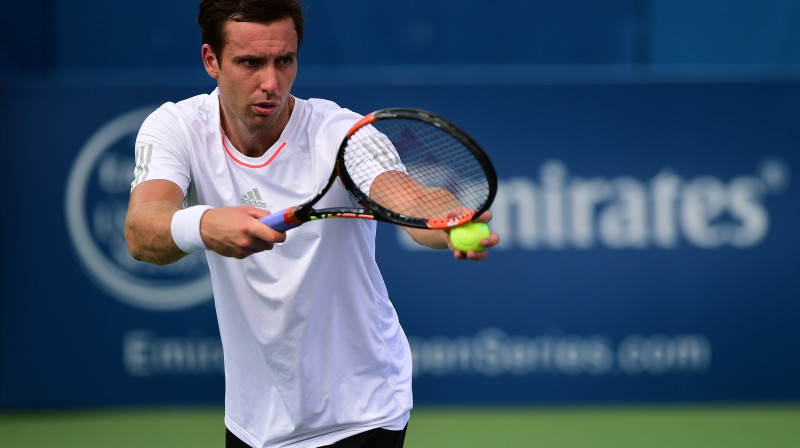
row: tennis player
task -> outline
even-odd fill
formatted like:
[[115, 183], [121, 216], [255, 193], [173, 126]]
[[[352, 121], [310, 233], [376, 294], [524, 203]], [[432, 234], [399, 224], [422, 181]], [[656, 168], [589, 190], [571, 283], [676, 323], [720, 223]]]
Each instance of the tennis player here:
[[[326, 100], [296, 98], [290, 94], [297, 71], [298, 51], [303, 38], [303, 12], [298, 0], [202, 0], [198, 20], [203, 35], [202, 56], [206, 71], [219, 85], [213, 92], [162, 105], [143, 122], [136, 143], [136, 165], [125, 229], [129, 250], [134, 258], [160, 265], [171, 263], [192, 252], [205, 251], [209, 264], [225, 362], [225, 418], [227, 447], [402, 447], [412, 405], [410, 349], [375, 261], [375, 221], [338, 219], [309, 223], [285, 233], [276, 232], [257, 219], [312, 197], [330, 174], [340, 141], [361, 116]], [[450, 249], [457, 259], [483, 260], [489, 251], [464, 253], [453, 248], [445, 231], [429, 230], [419, 242], [436, 249]], [[347, 192], [337, 183], [323, 200], [339, 206], [350, 202]], [[486, 247], [496, 246], [500, 238], [494, 233], [484, 241]], [[486, 223], [492, 216], [487, 212], [478, 219]]]

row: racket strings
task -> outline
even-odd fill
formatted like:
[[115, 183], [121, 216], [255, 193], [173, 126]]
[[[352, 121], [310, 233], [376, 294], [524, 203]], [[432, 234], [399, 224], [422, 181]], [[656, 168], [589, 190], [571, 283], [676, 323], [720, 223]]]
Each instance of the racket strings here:
[[488, 199], [490, 187], [483, 167], [469, 148], [449, 133], [429, 123], [406, 119], [383, 119], [362, 128], [351, 137], [344, 153], [345, 168], [362, 194], [389, 211], [411, 217], [428, 220], [456, 217], [471, 213], [483, 206]]

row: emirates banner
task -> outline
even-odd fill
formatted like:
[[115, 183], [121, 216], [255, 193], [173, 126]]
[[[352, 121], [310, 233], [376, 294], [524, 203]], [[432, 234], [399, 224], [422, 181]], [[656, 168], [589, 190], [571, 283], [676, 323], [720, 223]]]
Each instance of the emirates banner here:
[[[795, 354], [800, 284], [796, 260], [800, 245], [800, 191], [795, 173], [800, 169], [800, 82], [750, 82], [714, 83], [618, 82], [564, 84], [361, 86], [298, 82], [294, 93], [301, 97], [326, 97], [360, 113], [392, 106], [419, 107], [444, 115], [472, 134], [494, 161], [501, 181], [491, 224], [502, 240], [483, 263], [457, 262], [450, 254], [418, 248], [393, 226], [380, 224], [377, 256], [391, 296], [412, 346], [417, 404], [723, 401], [800, 400], [800, 360]], [[2, 87], [5, 115], [0, 125], [8, 148], [2, 168], [4, 261], [0, 310], [0, 404], [5, 407], [221, 403], [224, 394], [223, 359], [205, 259], [200, 253], [163, 268], [135, 261], [127, 253], [123, 228], [134, 163], [134, 140], [141, 121], [160, 104], [213, 90], [211, 83], [135, 85], [108, 83], [98, 86], [58, 79], [20, 82]]]

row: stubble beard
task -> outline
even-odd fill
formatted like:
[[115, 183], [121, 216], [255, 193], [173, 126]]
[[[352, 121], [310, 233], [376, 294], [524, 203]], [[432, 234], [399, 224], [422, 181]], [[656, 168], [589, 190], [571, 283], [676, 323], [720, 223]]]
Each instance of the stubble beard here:
[[265, 116], [254, 113], [250, 105], [248, 107], [247, 114], [242, 121], [242, 122], [249, 131], [256, 132], [270, 129], [275, 126], [277, 122], [280, 118], [286, 106], [286, 102], [281, 102], [273, 114]]
[[288, 99], [278, 103], [278, 107], [273, 114], [266, 116], [257, 114], [252, 108], [255, 102], [249, 103], [243, 108], [236, 104], [232, 104], [224, 95], [221, 100], [225, 103], [225, 106], [234, 118], [248, 131], [254, 133], [268, 130], [275, 126], [283, 113], [288, 103]]

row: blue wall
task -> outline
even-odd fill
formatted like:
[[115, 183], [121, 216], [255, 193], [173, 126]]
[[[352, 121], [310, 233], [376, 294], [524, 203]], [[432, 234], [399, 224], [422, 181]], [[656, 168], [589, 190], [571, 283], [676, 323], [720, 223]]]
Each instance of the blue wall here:
[[[302, 62], [313, 65], [394, 64], [511, 64], [563, 65], [580, 64], [608, 65], [713, 64], [797, 64], [800, 60], [800, 8], [794, 0], [737, 1], [721, 0], [565, 0], [557, 2], [501, 0], [489, 3], [470, 0], [409, 0], [397, 2], [306, 0], [307, 28]], [[144, 0], [130, 6], [93, 0], [33, 0], [7, 5], [0, 20], [2, 36], [0, 65], [4, 72], [72, 69], [193, 67], [199, 64], [199, 32], [195, 24], [198, 2], [191, 0], [160, 1]]]
[[[469, 131], [488, 150], [498, 169], [501, 189], [492, 211], [503, 243], [481, 264], [454, 262], [448, 254], [417, 250], [389, 225], [379, 228], [378, 257], [391, 294], [413, 347], [417, 403], [543, 403], [721, 401], [797, 401], [800, 395], [796, 324], [800, 318], [797, 253], [800, 248], [797, 172], [800, 162], [800, 5], [787, 0], [757, 2], [631, 0], [491, 3], [468, 1], [345, 2], [308, 1], [307, 31], [295, 93], [301, 97], [326, 97], [361, 113], [388, 106], [414, 106], [440, 112]], [[5, 211], [0, 226], [4, 251], [0, 300], [0, 404], [5, 408], [170, 403], [220, 403], [223, 391], [220, 349], [204, 260], [196, 255], [164, 269], [136, 262], [126, 254], [122, 230], [133, 161], [133, 138], [144, 116], [160, 104], [214, 89], [201, 66], [195, 2], [139, 2], [134, 9], [107, 2], [50, 0], [15, 5], [0, 19], [3, 114], [0, 129], [7, 145], [0, 183]]]

